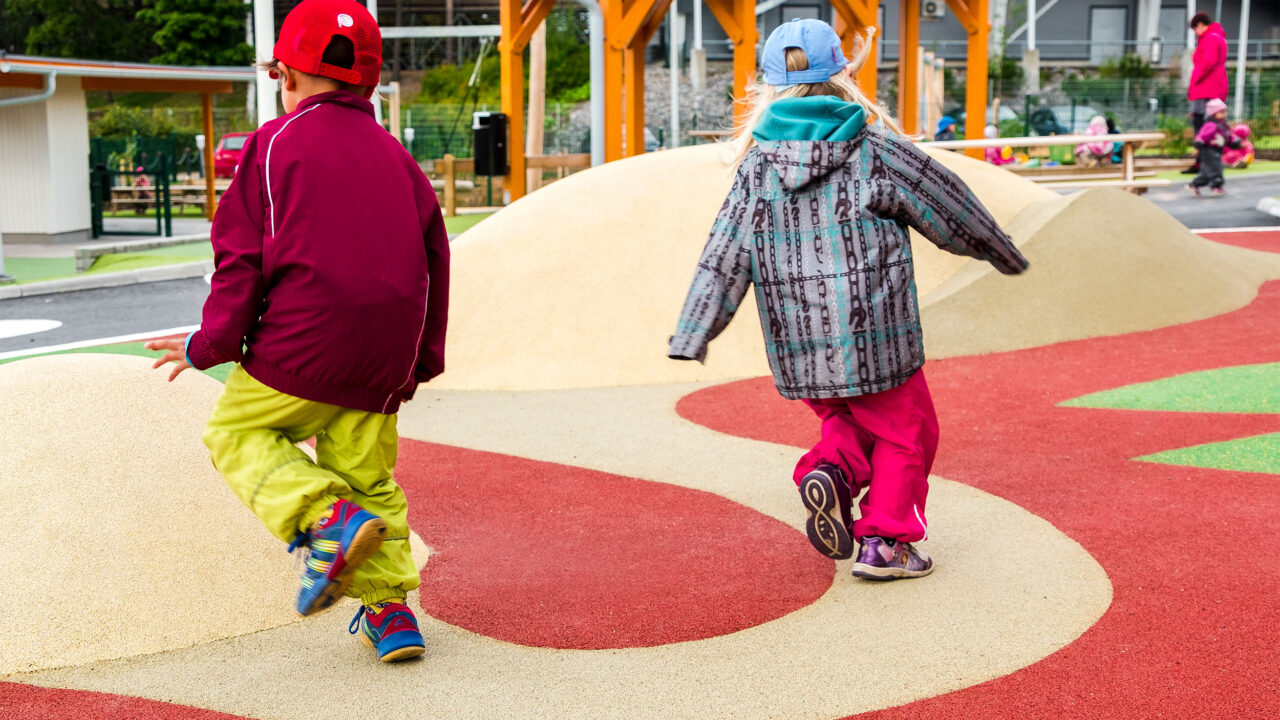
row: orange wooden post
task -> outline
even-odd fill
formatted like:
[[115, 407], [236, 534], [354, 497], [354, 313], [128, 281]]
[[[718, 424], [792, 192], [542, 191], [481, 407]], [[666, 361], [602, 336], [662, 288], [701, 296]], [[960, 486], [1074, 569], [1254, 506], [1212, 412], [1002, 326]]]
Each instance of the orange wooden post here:
[[919, 81], [918, 64], [920, 11], [919, 0], [900, 0], [900, 16], [898, 53], [899, 77], [898, 96], [899, 100], [898, 119], [905, 133], [912, 135], [920, 132], [918, 115], [919, 111]]
[[623, 51], [626, 45], [618, 46], [612, 34], [613, 29], [621, 26], [625, 8], [623, 0], [600, 0], [606, 37], [604, 45], [604, 86], [601, 90], [604, 94], [604, 141], [606, 162], [621, 159], [623, 155], [623, 92], [624, 70]]
[[[746, 85], [757, 75], [756, 50], [758, 42], [758, 34], [755, 11], [755, 0], [732, 0], [731, 4], [735, 10], [735, 14], [739, 35], [734, 41], [734, 99], [746, 98]], [[749, 110], [745, 103], [740, 103], [735, 108], [735, 123], [744, 120]]]
[[205, 137], [204, 155], [206, 195], [205, 212], [207, 220], [213, 221], [217, 203], [214, 158], [214, 147], [216, 143], [213, 133], [212, 95], [207, 92], [202, 95], [203, 130]]
[[524, 6], [519, 0], [500, 0], [500, 22], [502, 33], [499, 48], [501, 79], [501, 106], [508, 119], [508, 150], [509, 170], [504, 179], [504, 186], [513, 201], [526, 193], [526, 171], [527, 163], [524, 136], [525, 121], [524, 114], [525, 105], [523, 71], [523, 54], [533, 34], [554, 6], [555, 0], [531, 0]]
[[[982, 139], [987, 107], [988, 59], [988, 46], [990, 27], [988, 11], [988, 0], [948, 0], [968, 32], [966, 83], [965, 139]], [[983, 149], [972, 148], [965, 151], [970, 157], [983, 158]], [[962, 17], [960, 8], [964, 8], [965, 12]]]
[[644, 92], [645, 48], [637, 43], [629, 47], [622, 53], [623, 57], [625, 84], [624, 91], [625, 125], [624, 156], [629, 157], [644, 153], [645, 144], [644, 137], [645, 122], [644, 111]]
[[523, 48], [515, 42], [522, 23], [522, 8], [520, 0], [500, 0], [500, 24], [502, 33], [499, 45], [501, 88], [501, 108], [508, 120], [508, 152], [509, 172], [504, 178], [504, 188], [513, 200], [523, 197], [526, 189], [526, 164], [524, 142], [524, 109]]

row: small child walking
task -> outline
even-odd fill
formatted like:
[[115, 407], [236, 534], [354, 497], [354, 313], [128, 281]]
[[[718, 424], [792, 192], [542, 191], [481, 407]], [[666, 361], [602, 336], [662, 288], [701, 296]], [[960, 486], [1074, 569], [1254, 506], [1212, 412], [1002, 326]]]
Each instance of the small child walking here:
[[[376, 121], [369, 98], [378, 84], [382, 58], [381, 30], [364, 6], [353, 0], [304, 0], [286, 16], [268, 69], [278, 79], [286, 115], [264, 125], [246, 141], [234, 180], [224, 194], [211, 231], [216, 265], [200, 328], [183, 340], [152, 341], [147, 348], [166, 351], [154, 366], [175, 362], [170, 381], [189, 367], [201, 370], [226, 362], [236, 362], [203, 436], [214, 464], [240, 498], [278, 539], [309, 550], [295, 609], [304, 616], [324, 609], [344, 595], [360, 598], [361, 606], [351, 627], [385, 662], [419, 656], [426, 650], [413, 612], [405, 605], [407, 593], [420, 584], [410, 551], [406, 496], [393, 478], [397, 455], [396, 409], [423, 383], [442, 372], [449, 285], [449, 246], [436, 196], [414, 159]], [[296, 444], [315, 437], [315, 462]]]
[[[927, 538], [926, 495], [938, 437], [937, 420], [923, 372], [924, 355], [907, 227], [913, 227], [942, 249], [990, 262], [1002, 273], [1015, 274], [1027, 269], [1027, 262], [963, 182], [905, 138], [887, 112], [864, 96], [852, 78], [870, 53], [869, 34], [852, 63], [843, 56], [839, 35], [825, 22], [805, 18], [782, 25], [769, 36], [762, 53], [763, 81], [753, 87], [751, 112], [740, 130], [738, 164], [733, 186], [711, 230], [669, 348], [670, 358], [705, 360], [708, 343], [725, 329], [752, 283], [775, 385], [784, 398], [801, 400], [821, 419], [822, 439], [799, 460], [793, 476], [807, 513], [806, 534], [816, 550], [834, 559], [851, 558], [858, 543], [853, 575], [872, 580], [921, 577], [933, 571], [933, 560], [911, 544]], [[864, 491], [857, 521], [851, 517], [852, 500]]]
[[1201, 196], [1201, 188], [1208, 186], [1212, 194], [1220, 196], [1225, 194], [1224, 163], [1224, 149], [1229, 148], [1240, 148], [1241, 139], [1226, 122], [1227, 107], [1224, 101], [1214, 98], [1206, 103], [1206, 121], [1196, 134], [1194, 144], [1199, 153], [1199, 172], [1186, 188], [1196, 196]]

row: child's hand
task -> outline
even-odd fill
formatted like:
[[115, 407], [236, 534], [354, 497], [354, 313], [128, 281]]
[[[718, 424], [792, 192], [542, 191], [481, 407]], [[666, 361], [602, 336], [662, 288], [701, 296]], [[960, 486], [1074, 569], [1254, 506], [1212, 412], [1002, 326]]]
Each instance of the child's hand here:
[[192, 367], [185, 360], [185, 339], [166, 339], [149, 341], [143, 345], [148, 350], [162, 350], [167, 351], [164, 355], [157, 359], [153, 365], [153, 369], [158, 368], [169, 362], [174, 362], [175, 365], [168, 379], [171, 383], [181, 372]]

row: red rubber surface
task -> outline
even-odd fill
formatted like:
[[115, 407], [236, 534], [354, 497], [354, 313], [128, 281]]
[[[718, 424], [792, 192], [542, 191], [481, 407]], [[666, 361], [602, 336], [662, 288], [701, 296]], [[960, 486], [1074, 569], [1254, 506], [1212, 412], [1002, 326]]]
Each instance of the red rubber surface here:
[[84, 691], [45, 688], [0, 681], [0, 720], [243, 720], [236, 716], [195, 708], [132, 697]]
[[[928, 362], [926, 370], [940, 418], [941, 442], [934, 472], [1013, 501], [1050, 522], [1084, 546], [1104, 567], [1114, 586], [1114, 602], [1098, 623], [1073, 644], [1020, 672], [965, 690], [869, 715], [878, 718], [1153, 718], [1274, 717], [1280, 710], [1280, 501], [1280, 478], [1270, 475], [1137, 463], [1128, 459], [1152, 452], [1280, 430], [1280, 417], [1273, 415], [1216, 415], [1056, 407], [1056, 403], [1088, 393], [1191, 371], [1242, 364], [1280, 361], [1280, 283], [1269, 283], [1250, 307], [1212, 319], [1145, 333], [1075, 342], [1017, 352]], [[805, 447], [816, 437], [816, 421], [802, 405], [781, 400], [768, 377], [711, 388], [683, 398], [678, 407], [680, 415], [724, 433]], [[1017, 547], [992, 562], [1017, 562]]]
[[579, 468], [402, 439], [396, 478], [410, 499], [410, 524], [434, 551], [422, 574], [421, 607], [433, 616], [472, 631], [521, 645], [581, 649], [642, 647], [714, 637], [761, 624], [809, 605], [831, 586], [835, 563], [815, 552], [802, 532], [718, 495]]
[[1266, 231], [1244, 232], [1215, 232], [1207, 231], [1202, 233], [1202, 237], [1220, 243], [1251, 249], [1272, 252], [1280, 252], [1280, 230], [1274, 232]]

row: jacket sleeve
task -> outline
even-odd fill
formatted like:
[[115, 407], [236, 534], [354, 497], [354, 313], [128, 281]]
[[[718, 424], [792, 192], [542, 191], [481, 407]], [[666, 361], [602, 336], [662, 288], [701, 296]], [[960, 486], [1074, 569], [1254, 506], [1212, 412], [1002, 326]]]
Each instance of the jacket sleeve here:
[[261, 314], [264, 295], [262, 260], [265, 208], [261, 165], [258, 161], [259, 134], [255, 133], [246, 143], [241, 154], [243, 160], [233, 180], [221, 198], [212, 228], [211, 238], [215, 256], [215, 270], [211, 279], [211, 289], [203, 308], [201, 327], [187, 339], [187, 360], [196, 369], [203, 370], [222, 363], [241, 361], [243, 341]]
[[450, 272], [450, 252], [449, 241], [440, 206], [434, 192], [424, 178], [422, 185], [425, 191], [425, 198], [421, 206], [426, 212], [426, 229], [424, 233], [429, 283], [425, 324], [414, 374], [415, 381], [419, 383], [426, 382], [444, 372], [445, 341], [448, 313]]
[[736, 312], [751, 282], [751, 256], [746, 241], [750, 235], [746, 227], [746, 214], [749, 200], [747, 191], [748, 175], [746, 169], [740, 169], [732, 189], [719, 212], [701, 256], [674, 334], [670, 340], [668, 355], [672, 359], [705, 361], [708, 344], [722, 332]]
[[904, 138], [884, 134], [887, 152], [873, 156], [868, 209], [880, 217], [904, 222], [940, 248], [954, 254], [976, 258], [990, 263], [1003, 274], [1019, 274], [1028, 267], [1028, 262], [982, 204], [959, 177]]

